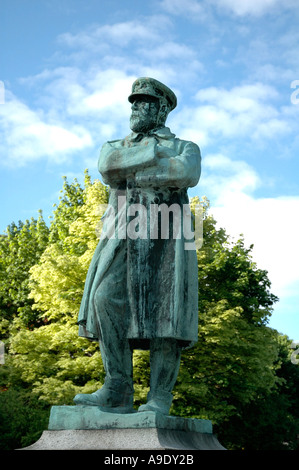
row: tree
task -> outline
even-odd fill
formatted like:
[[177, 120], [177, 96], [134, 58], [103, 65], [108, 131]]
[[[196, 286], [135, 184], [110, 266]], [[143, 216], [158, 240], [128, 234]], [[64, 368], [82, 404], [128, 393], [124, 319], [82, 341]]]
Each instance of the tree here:
[[[271, 338], [271, 331], [263, 326], [275, 297], [265, 290], [270, 285], [265, 272], [258, 270], [250, 258], [250, 250], [245, 250], [243, 240], [231, 244], [223, 229], [216, 230], [216, 223], [207, 213], [208, 208], [206, 203], [204, 226], [205, 244], [198, 253], [199, 271], [199, 305], [200, 317], [199, 340], [195, 348], [185, 353], [182, 362], [182, 374], [179, 378], [175, 394], [174, 413], [181, 413], [183, 406], [185, 416], [209, 415], [216, 421], [232, 414], [239, 404], [250, 401], [256, 394], [259, 388], [267, 389], [275, 383], [273, 365], [277, 352]], [[76, 387], [84, 387], [84, 391], [98, 387], [101, 380], [95, 381], [96, 377], [104, 377], [97, 346], [78, 338], [76, 322], [88, 267], [97, 242], [96, 228], [99, 220], [95, 215], [100, 202], [107, 203], [107, 190], [99, 181], [92, 184], [88, 180], [84, 191], [65, 183], [63, 196], [53, 218], [53, 236], [50, 228], [50, 242], [37, 265], [31, 268], [30, 295], [35, 301], [34, 307], [50, 322], [34, 332], [22, 331], [14, 336], [11, 347], [15, 355], [15, 366], [22, 370], [23, 381], [33, 384], [34, 392], [55, 401], [55, 389], [62, 391], [67, 387], [74, 393]], [[145, 361], [146, 354], [136, 353], [134, 361], [141, 374], [136, 373], [136, 406], [144, 398], [145, 386], [148, 381], [148, 369], [138, 368], [138, 361]], [[239, 372], [243, 373], [243, 385], [239, 384]]]
[[277, 362], [280, 366], [277, 370], [277, 383], [269, 392], [262, 392], [252, 401], [239, 407], [236, 413], [229, 418], [224, 425], [216, 427], [220, 440], [224, 445], [233, 450], [243, 449], [244, 450], [298, 450], [299, 419], [299, 403], [298, 399], [299, 377], [299, 369], [298, 365], [291, 362], [291, 345], [292, 341], [286, 336], [273, 332], [279, 352]]
[[212, 305], [205, 311], [199, 327], [199, 337], [198, 342], [193, 349], [184, 353], [177, 385], [175, 392], [174, 413], [180, 416], [183, 412], [186, 416], [210, 419], [216, 424], [223, 422], [236, 413], [241, 406], [254, 400], [260, 392], [269, 390], [276, 384], [276, 372], [277, 346], [274, 340], [272, 330], [264, 326], [258, 326], [250, 324], [243, 315], [242, 307], [230, 308], [226, 300], [222, 300]]
[[30, 291], [29, 284], [29, 271], [31, 267], [37, 263], [46, 246], [47, 246], [49, 230], [40, 211], [38, 219], [31, 218], [24, 223], [20, 221], [17, 226], [14, 222], [6, 228], [6, 233], [0, 237], [0, 324], [2, 331], [2, 340], [7, 336], [7, 329], [10, 323], [16, 316], [21, 319], [27, 327], [32, 327], [36, 326], [38, 321], [37, 316], [32, 310], [33, 301], [27, 297]]
[[258, 269], [251, 256], [253, 245], [246, 249], [244, 240], [242, 236], [236, 242], [232, 241], [223, 228], [216, 229], [216, 222], [212, 216], [208, 214], [209, 203], [204, 201], [203, 247], [198, 252], [199, 280], [199, 312], [205, 312], [207, 307], [211, 304], [225, 299], [231, 308], [242, 307], [242, 316], [250, 323], [256, 325], [266, 325], [272, 312], [272, 307], [278, 298], [270, 292], [270, 282], [267, 271]]
[[31, 289], [30, 296], [34, 301], [34, 308], [43, 311], [48, 320], [64, 320], [76, 321], [82, 296], [86, 274], [93, 254], [98, 242], [97, 228], [103, 213], [103, 208], [108, 201], [108, 190], [100, 181], [96, 181], [92, 185], [89, 176], [86, 172], [84, 190], [81, 189], [77, 181], [70, 185], [65, 181], [60, 204], [54, 212], [54, 218], [50, 228], [49, 243], [41, 258], [39, 263], [32, 267], [30, 271], [30, 285]]
[[[204, 244], [198, 252], [199, 280], [199, 339], [194, 348], [184, 351], [171, 411], [173, 415], [211, 419], [220, 435], [226, 427], [230, 430], [225, 440], [229, 446], [243, 446], [242, 436], [236, 437], [236, 426], [244, 419], [244, 436], [247, 429], [253, 429], [250, 419], [246, 420], [246, 410], [260, 411], [262, 417], [262, 406], [274, 418], [275, 412], [270, 410], [270, 396], [279, 407], [279, 397], [281, 392], [290, 417], [284, 424], [291, 423], [293, 416], [291, 409], [295, 408], [296, 398], [285, 384], [285, 375], [290, 375], [277, 334], [266, 325], [277, 297], [270, 292], [270, 283], [266, 271], [258, 269], [251, 256], [252, 247], [246, 248], [243, 238], [233, 242], [222, 228], [217, 229], [215, 220], [209, 214], [209, 203], [203, 199], [204, 217]], [[84, 189], [76, 181], [70, 184], [65, 180], [60, 203], [55, 208], [48, 236], [48, 243], [35, 265], [31, 267], [28, 282], [30, 293], [29, 298], [36, 316], [41, 322], [32, 329], [28, 329], [20, 317], [16, 316], [10, 327], [10, 352], [7, 362], [7, 386], [17, 386], [31, 391], [32, 396], [49, 405], [72, 404], [75, 393], [90, 393], [100, 387], [104, 380], [104, 371], [97, 343], [78, 337], [77, 317], [82, 296], [86, 274], [98, 240], [98, 226], [104, 205], [108, 202], [108, 189], [98, 181], [92, 183], [86, 173]], [[149, 386], [149, 352], [134, 351], [135, 407], [144, 402]], [[292, 370], [292, 380], [297, 383], [297, 372]], [[193, 199], [191, 207], [200, 201]]]
[[13, 450], [28, 446], [39, 439], [42, 432], [47, 426], [49, 418], [49, 410], [36, 397], [32, 397], [28, 391], [26, 391], [12, 389], [8, 391], [0, 393], [0, 450]]
[[215, 220], [208, 214], [209, 204], [204, 200], [203, 247], [198, 251], [199, 299], [199, 334], [198, 341], [194, 348], [183, 353], [182, 362], [175, 393], [173, 413], [212, 419], [214, 423], [220, 423], [236, 413], [239, 407], [254, 400], [261, 390], [270, 390], [276, 383], [276, 374], [278, 350], [273, 331], [266, 326], [273, 304], [277, 299], [270, 291], [270, 283], [266, 271], [258, 269], [251, 256], [252, 247], [246, 249], [242, 238], [233, 243], [223, 229], [217, 229]]
[[65, 180], [59, 205], [55, 209], [49, 235], [49, 242], [38, 263], [31, 268], [29, 282], [31, 290], [29, 297], [34, 300], [33, 309], [39, 311], [45, 325], [32, 331], [23, 328], [15, 321], [10, 347], [13, 369], [18, 371], [24, 384], [31, 387], [33, 393], [49, 404], [72, 403], [73, 396], [79, 390], [87, 393], [100, 386], [104, 379], [103, 367], [97, 345], [78, 337], [77, 317], [83, 292], [85, 278], [93, 253], [98, 242], [97, 228], [103, 211], [103, 207], [108, 201], [108, 189], [97, 180], [92, 185], [87, 172], [85, 178], [85, 186], [82, 190], [77, 181], [71, 184]]

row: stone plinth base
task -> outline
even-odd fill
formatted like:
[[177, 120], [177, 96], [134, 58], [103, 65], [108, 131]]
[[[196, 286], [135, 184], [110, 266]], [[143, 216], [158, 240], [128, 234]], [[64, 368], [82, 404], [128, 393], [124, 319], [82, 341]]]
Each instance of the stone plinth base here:
[[48, 430], [44, 431], [40, 439], [34, 444], [22, 450], [139, 450], [164, 450], [168, 449], [189, 450], [225, 450], [213, 434], [211, 422], [206, 420], [168, 416], [153, 412], [139, 412], [128, 414], [120, 414], [103, 412], [97, 406], [54, 406], [51, 410]]
[[180, 431], [163, 430], [154, 428], [138, 429], [133, 429], [78, 430], [44, 431], [40, 439], [34, 444], [21, 450], [139, 450], [165, 450], [169, 449], [188, 450], [225, 450], [213, 435]]

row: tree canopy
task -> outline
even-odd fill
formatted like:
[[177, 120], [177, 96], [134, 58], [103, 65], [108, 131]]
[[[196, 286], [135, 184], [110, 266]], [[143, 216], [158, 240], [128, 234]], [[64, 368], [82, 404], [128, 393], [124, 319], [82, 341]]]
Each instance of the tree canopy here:
[[[208, 200], [195, 198], [191, 202], [191, 208], [200, 203], [203, 207], [203, 246], [197, 251], [199, 284], [199, 328], [197, 345], [183, 353], [180, 371], [174, 393], [174, 400], [171, 410], [173, 415], [211, 419], [221, 437], [223, 444], [233, 448], [254, 447], [253, 439], [247, 439], [248, 431], [257, 435], [267, 430], [269, 436], [280, 423], [281, 433], [276, 431], [276, 446], [296, 446], [296, 434], [298, 430], [298, 401], [293, 388], [298, 385], [299, 368], [290, 361], [290, 340], [267, 326], [268, 321], [277, 298], [270, 291], [271, 285], [266, 271], [258, 268], [252, 258], [252, 246], [246, 247], [243, 237], [236, 241], [231, 240], [223, 228], [218, 228], [215, 220], [209, 213]], [[99, 227], [104, 205], [108, 203], [108, 189], [99, 181], [92, 182], [86, 171], [83, 188], [76, 180], [69, 184], [65, 178], [59, 203], [55, 205], [51, 222], [48, 228], [40, 212], [38, 219], [10, 225], [4, 235], [0, 237], [0, 332], [6, 345], [6, 361], [1, 371], [0, 416], [1, 403], [10, 391], [26, 392], [43, 407], [52, 405], [71, 404], [75, 393], [91, 393], [102, 385], [105, 376], [98, 345], [78, 336], [77, 317], [82, 296], [86, 274], [99, 237]], [[136, 350], [134, 356], [135, 407], [144, 402], [149, 388], [149, 352]], [[260, 414], [262, 422], [257, 426], [252, 413]], [[263, 439], [262, 449], [270, 445]], [[271, 409], [270, 402], [275, 403], [275, 410]]]

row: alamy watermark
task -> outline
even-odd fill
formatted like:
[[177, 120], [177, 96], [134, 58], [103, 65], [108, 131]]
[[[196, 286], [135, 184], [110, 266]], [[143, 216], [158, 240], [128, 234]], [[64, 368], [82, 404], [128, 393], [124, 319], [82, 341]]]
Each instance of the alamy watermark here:
[[5, 102], [5, 89], [4, 84], [0, 79], [0, 104], [4, 104]]
[[295, 349], [296, 350], [292, 352], [291, 357], [291, 362], [294, 364], [299, 364], [299, 358], [298, 360], [296, 356], [299, 354], [299, 342], [292, 342], [291, 346], [289, 346], [293, 349]]
[[299, 104], [299, 80], [293, 80], [290, 85], [291, 88], [295, 89], [291, 94], [291, 103], [294, 104]]
[[165, 203], [159, 204], [151, 203], [146, 206], [138, 203], [132, 204], [127, 204], [127, 199], [125, 195], [119, 195], [117, 199], [117, 208], [113, 208], [111, 204], [99, 204], [99, 214], [103, 215], [100, 222], [97, 227], [97, 236], [101, 239], [124, 239], [128, 238], [133, 240], [142, 239], [148, 239], [152, 240], [163, 239], [184, 239], [184, 250], [196, 250], [200, 249], [203, 243], [203, 208], [201, 204], [194, 204], [192, 213], [189, 204], [182, 204], [174, 203], [170, 205]]
[[0, 365], [5, 363], [5, 346], [3, 342], [1, 340], [0, 342]]

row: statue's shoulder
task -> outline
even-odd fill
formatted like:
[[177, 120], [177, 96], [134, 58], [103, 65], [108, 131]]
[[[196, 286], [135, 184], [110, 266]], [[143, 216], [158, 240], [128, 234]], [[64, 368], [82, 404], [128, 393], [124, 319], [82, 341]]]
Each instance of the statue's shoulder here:
[[102, 157], [106, 155], [109, 155], [110, 153], [123, 147], [124, 144], [123, 143], [124, 139], [116, 139], [118, 140], [113, 140], [105, 142], [102, 146], [100, 152], [100, 156]]
[[103, 147], [106, 146], [119, 147], [117, 146], [123, 145], [123, 143], [124, 139], [115, 139], [117, 140], [112, 140], [108, 141], [103, 144]]
[[158, 137], [161, 137], [165, 139], [173, 142], [178, 146], [183, 148], [186, 147], [191, 147], [197, 150], [198, 149], [199, 151], [199, 148], [197, 144], [191, 141], [185, 140], [178, 137], [173, 133], [171, 131], [168, 127], [163, 128], [157, 132]]
[[199, 155], [200, 157], [200, 149], [198, 145], [194, 142], [187, 140], [181, 139], [177, 137], [174, 138], [177, 148], [182, 152], [191, 152]]

